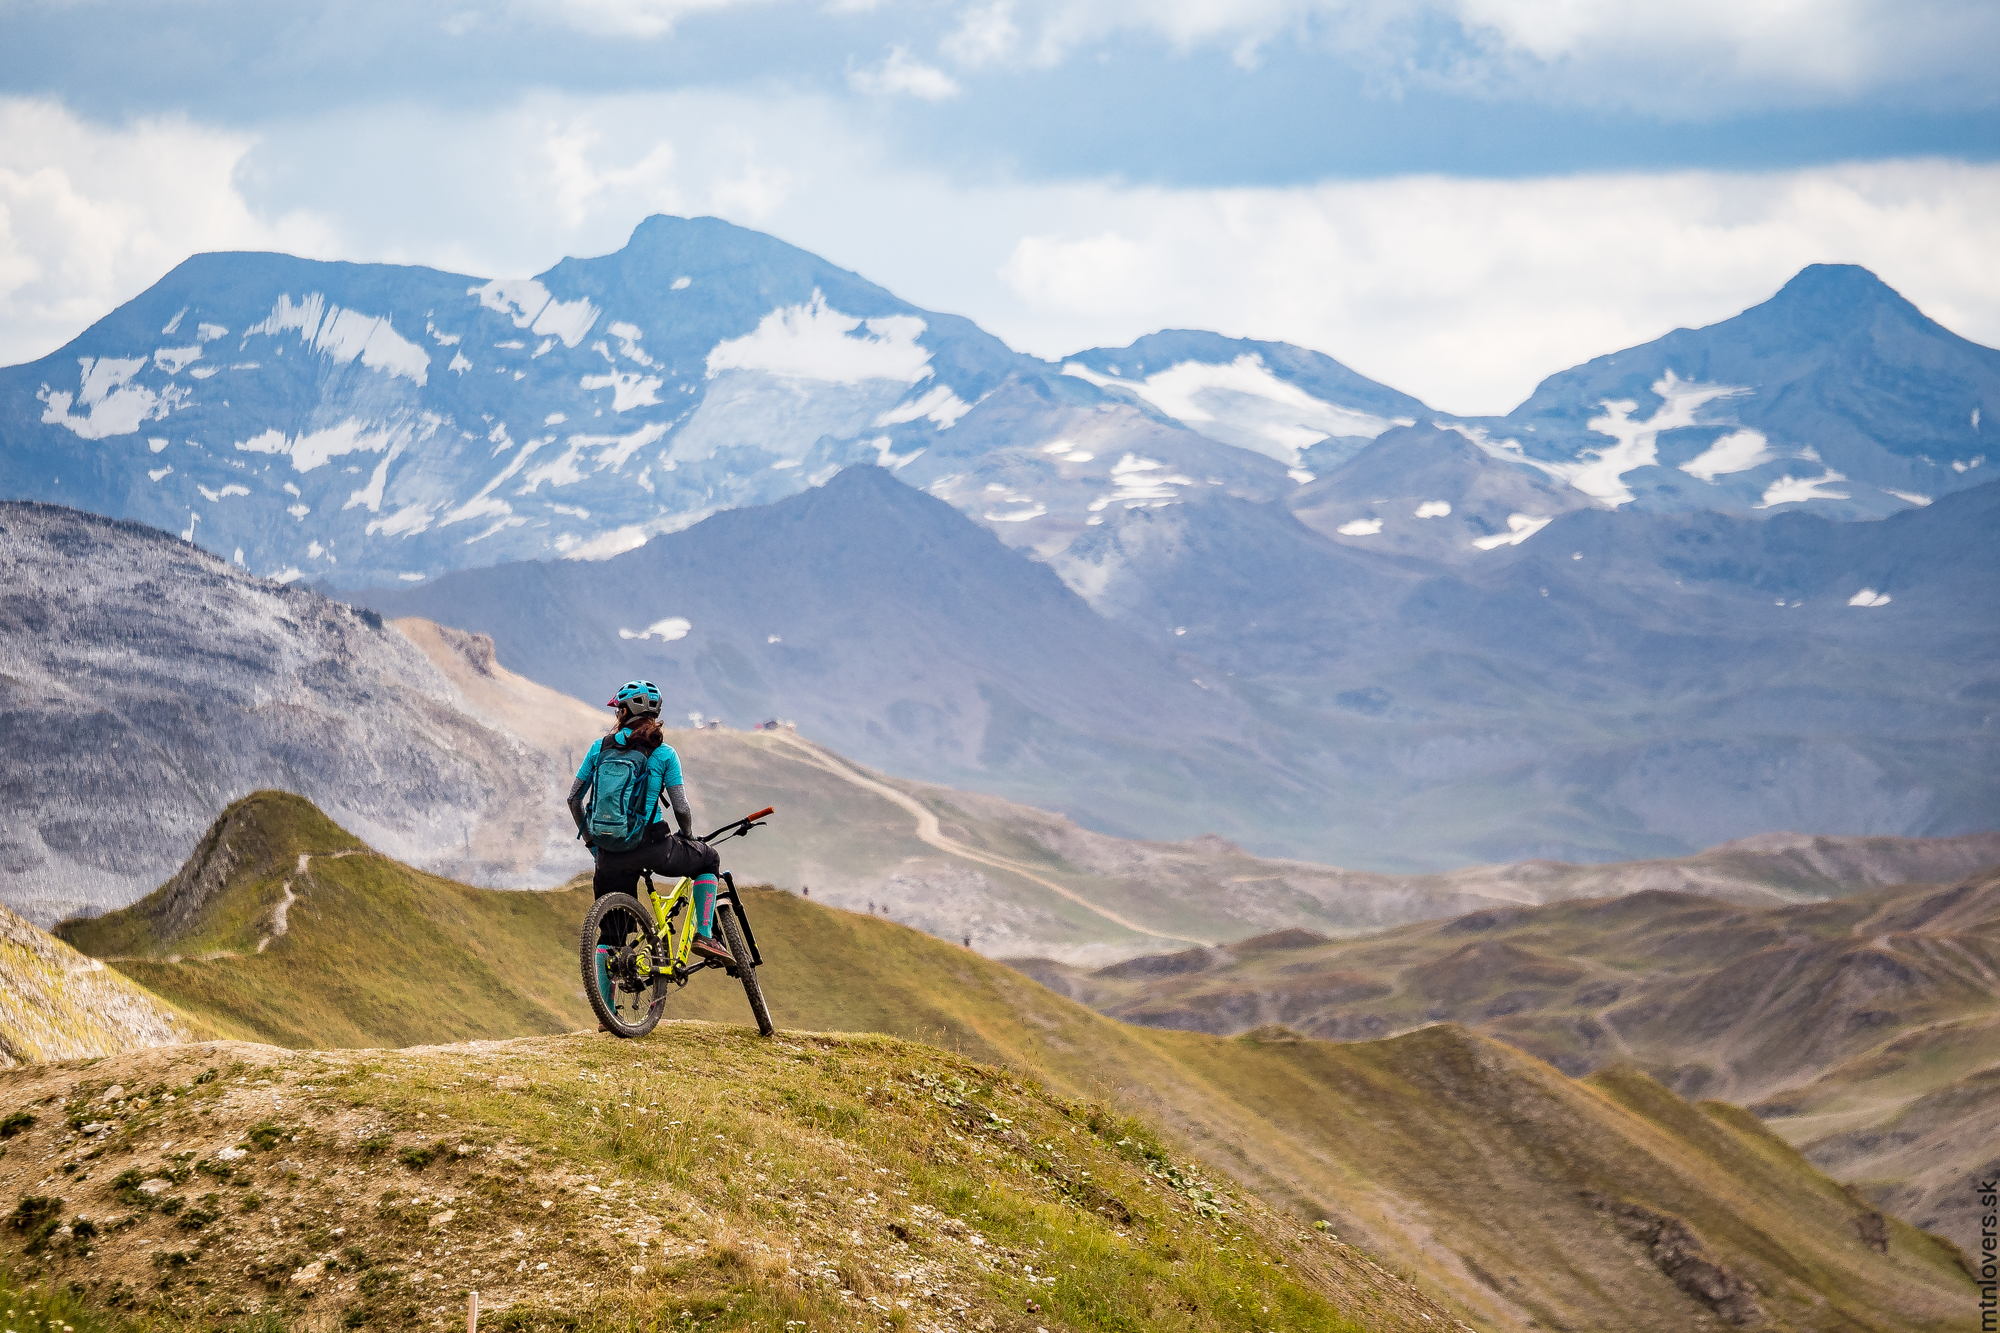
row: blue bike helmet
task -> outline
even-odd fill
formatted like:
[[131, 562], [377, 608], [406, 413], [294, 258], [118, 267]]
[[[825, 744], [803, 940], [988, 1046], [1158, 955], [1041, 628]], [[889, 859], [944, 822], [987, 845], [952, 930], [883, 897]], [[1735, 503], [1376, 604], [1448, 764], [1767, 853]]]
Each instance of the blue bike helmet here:
[[662, 696], [656, 685], [650, 681], [636, 680], [622, 685], [606, 705], [616, 707], [634, 716], [659, 716], [662, 706]]

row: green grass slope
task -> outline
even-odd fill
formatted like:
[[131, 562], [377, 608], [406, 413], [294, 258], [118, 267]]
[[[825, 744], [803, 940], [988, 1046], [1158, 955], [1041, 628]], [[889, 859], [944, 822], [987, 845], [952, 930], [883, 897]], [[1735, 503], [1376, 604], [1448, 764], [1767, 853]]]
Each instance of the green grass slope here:
[[[1001, 965], [880, 918], [842, 912], [782, 892], [751, 891], [747, 903], [769, 964], [763, 975], [781, 1028], [894, 1033], [1031, 1076], [1063, 1097], [1100, 1099], [1163, 1127], [1172, 1141], [1294, 1217], [1326, 1222], [1484, 1329], [1598, 1328], [1675, 1333], [1753, 1317], [1772, 1330], [1912, 1330], [1965, 1328], [1971, 1286], [1942, 1245], [1858, 1201], [1731, 1108], [1690, 1105], [1636, 1073], [1583, 1084], [1502, 1044], [1446, 1025], [1387, 1041], [1342, 1045], [1287, 1037], [1230, 1039], [1113, 1022]], [[144, 941], [154, 960], [120, 963], [177, 1004], [228, 1031], [296, 1045], [398, 1045], [584, 1026], [571, 947], [586, 895], [495, 893], [447, 884], [370, 855], [316, 857], [311, 851], [283, 932], [262, 951], [160, 961], [181, 948], [170, 936]], [[697, 1071], [710, 1052], [738, 1049], [728, 1028], [689, 1024], [625, 1046], [604, 1042], [611, 1062], [671, 1046]], [[671, 1015], [736, 1025], [748, 1016], [739, 987], [710, 972], [673, 995]], [[311, 825], [291, 799], [272, 797], [231, 815]], [[710, 1093], [724, 1102], [741, 1091], [726, 1080]], [[244, 885], [267, 882], [246, 864]]]
[[[1973, 1208], [1949, 1196], [1990, 1166], [1995, 1079], [1980, 1077], [2000, 1066], [2000, 874], [1988, 872], [1955, 884], [1871, 891], [1823, 902], [1754, 909], [1690, 895], [1647, 892], [1614, 899], [1499, 910], [1337, 942], [1298, 932], [1126, 962], [1089, 973], [1033, 960], [1020, 964], [1030, 974], [1112, 1016], [1141, 1023], [1227, 1034], [1274, 1023], [1333, 1040], [1377, 1037], [1443, 1020], [1466, 1024], [1579, 1074], [1614, 1064], [1636, 1063], [1686, 1093], [1740, 1099], [1821, 1165], [1913, 1218], [1941, 1226], [1962, 1247], [1977, 1243]], [[1978, 1108], [1977, 1114], [1941, 1115], [1943, 1107]]]
[[185, 1041], [210, 1034], [125, 977], [0, 906], [0, 1068], [24, 1063], [98, 1056], [133, 1048]]
[[[0, 1076], [0, 1106], [41, 1112], [0, 1159], [0, 1198], [12, 1208], [4, 1241], [17, 1282], [72, 1292], [142, 1328], [445, 1329], [462, 1327], [469, 1292], [480, 1293], [485, 1331], [677, 1329], [1231, 1330], [1407, 1331], [1450, 1328], [1448, 1315], [1341, 1243], [1205, 1180], [1132, 1122], [932, 1049], [881, 1037], [759, 1039], [741, 1030], [702, 1029], [698, 1039], [624, 1044], [593, 1034], [393, 1051], [295, 1053], [234, 1042], [173, 1048], [86, 1065], [41, 1066]], [[78, 1133], [75, 1121], [101, 1116], [111, 1125]]]

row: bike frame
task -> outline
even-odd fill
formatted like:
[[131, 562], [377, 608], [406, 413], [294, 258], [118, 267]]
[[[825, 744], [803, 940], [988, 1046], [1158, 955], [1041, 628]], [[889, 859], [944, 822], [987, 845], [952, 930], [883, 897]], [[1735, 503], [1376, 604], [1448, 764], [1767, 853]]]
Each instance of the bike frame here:
[[[681, 877], [664, 894], [659, 890], [650, 871], [642, 871], [643, 890], [640, 901], [652, 912], [654, 928], [665, 950], [664, 969], [672, 980], [683, 980], [698, 968], [689, 967], [693, 942], [698, 932], [691, 877]], [[726, 902], [735, 910], [752, 955], [750, 961], [753, 966], [761, 965], [762, 959], [731, 875], [724, 871], [717, 892], [716, 909]]]

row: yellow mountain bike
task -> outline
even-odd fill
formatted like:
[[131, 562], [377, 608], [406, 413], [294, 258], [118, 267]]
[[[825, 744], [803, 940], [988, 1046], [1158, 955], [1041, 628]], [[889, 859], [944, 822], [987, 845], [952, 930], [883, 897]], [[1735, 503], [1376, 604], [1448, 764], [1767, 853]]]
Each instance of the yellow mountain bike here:
[[[722, 871], [715, 909], [715, 925], [733, 962], [728, 964], [693, 956], [692, 947], [698, 931], [691, 880], [684, 877], [662, 893], [648, 870], [634, 894], [613, 893], [597, 899], [582, 925], [579, 948], [585, 991], [603, 1027], [620, 1037], [637, 1038], [653, 1030], [663, 1013], [669, 986], [682, 986], [703, 968], [721, 967], [742, 982], [760, 1034], [768, 1037], [775, 1031], [757, 974], [762, 959], [731, 875]], [[774, 811], [768, 807], [714, 831], [702, 840], [710, 844], [746, 834]]]

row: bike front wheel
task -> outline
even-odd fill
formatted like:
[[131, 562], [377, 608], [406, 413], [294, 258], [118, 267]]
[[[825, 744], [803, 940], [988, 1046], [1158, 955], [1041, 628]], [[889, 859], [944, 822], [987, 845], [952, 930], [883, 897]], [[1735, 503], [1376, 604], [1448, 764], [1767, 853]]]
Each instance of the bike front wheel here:
[[665, 1007], [667, 982], [663, 950], [650, 918], [636, 897], [616, 892], [597, 899], [585, 919], [579, 935], [579, 955], [586, 995], [603, 1029], [623, 1038], [641, 1037], [655, 1028]]
[[722, 935], [724, 945], [736, 962], [735, 970], [740, 977], [760, 1034], [766, 1037], [773, 1035], [775, 1031], [747, 941], [733, 904], [726, 902], [717, 905], [716, 924]]

